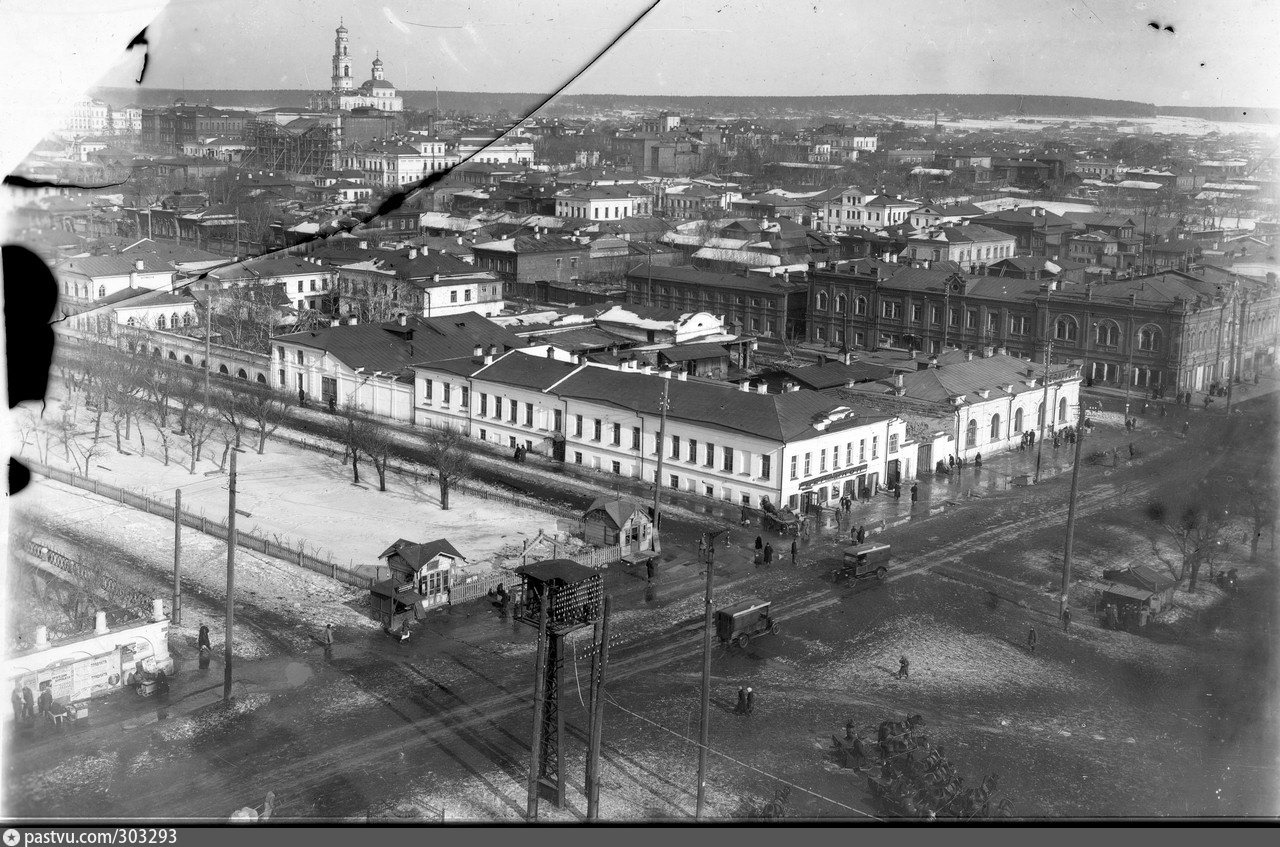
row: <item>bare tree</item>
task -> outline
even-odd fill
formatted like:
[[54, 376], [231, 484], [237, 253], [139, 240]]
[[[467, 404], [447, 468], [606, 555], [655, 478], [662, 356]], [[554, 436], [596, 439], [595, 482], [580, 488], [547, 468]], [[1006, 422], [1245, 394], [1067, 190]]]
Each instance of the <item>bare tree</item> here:
[[164, 465], [168, 467], [170, 460], [170, 455], [173, 438], [171, 432], [168, 428], [165, 419], [167, 413], [154, 406], [148, 413], [151, 421], [155, 425], [158, 439], [162, 449]]
[[1271, 536], [1271, 549], [1274, 550], [1277, 513], [1280, 509], [1280, 491], [1275, 475], [1266, 468], [1263, 473], [1251, 479], [1238, 491], [1237, 502], [1241, 504], [1242, 510], [1249, 518], [1252, 530], [1250, 538], [1250, 561], [1257, 561], [1258, 549], [1263, 532], [1270, 528]]
[[1148, 508], [1148, 517], [1159, 525], [1175, 541], [1182, 556], [1179, 581], [1189, 577], [1188, 590], [1195, 591], [1201, 566], [1206, 563], [1212, 564], [1218, 548], [1219, 539], [1231, 519], [1226, 505], [1229, 493], [1211, 480], [1205, 480], [1198, 485], [1169, 498], [1152, 503]]
[[447, 427], [443, 427], [432, 431], [427, 437], [426, 451], [428, 464], [435, 472], [439, 489], [442, 510], [449, 510], [449, 495], [451, 487], [458, 482], [471, 477], [473, 470], [471, 453], [467, 441], [467, 437], [462, 431]]
[[362, 417], [358, 408], [348, 401], [342, 408], [342, 415], [345, 420], [343, 434], [345, 450], [343, 460], [344, 466], [350, 458], [353, 475], [353, 484], [360, 484], [358, 467], [361, 448], [360, 440], [358, 434]]
[[379, 491], [386, 491], [385, 483], [387, 466], [393, 455], [394, 443], [383, 425], [365, 418], [355, 420], [353, 441], [374, 465], [379, 481]]
[[191, 461], [190, 473], [194, 474], [204, 446], [214, 434], [218, 420], [215, 415], [202, 407], [193, 407], [186, 413], [186, 425], [185, 432], [189, 445]]
[[214, 409], [221, 421], [225, 424], [232, 439], [234, 447], [239, 448], [241, 443], [241, 436], [248, 423], [248, 413], [247, 404], [238, 389], [217, 391], [212, 399]]
[[285, 411], [289, 404], [289, 395], [263, 388], [254, 390], [244, 396], [244, 411], [248, 421], [252, 422], [256, 429], [258, 437], [257, 453], [263, 455], [267, 438], [274, 433], [286, 419]]

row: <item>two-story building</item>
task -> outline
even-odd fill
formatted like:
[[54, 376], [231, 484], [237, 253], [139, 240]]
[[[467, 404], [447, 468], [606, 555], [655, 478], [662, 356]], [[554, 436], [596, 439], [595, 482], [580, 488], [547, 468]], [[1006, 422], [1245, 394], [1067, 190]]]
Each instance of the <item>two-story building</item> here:
[[905, 255], [911, 259], [931, 262], [950, 261], [968, 265], [986, 264], [1014, 256], [1016, 239], [1007, 233], [977, 224], [960, 224], [958, 225], [934, 226], [912, 232], [908, 237]]
[[208, 272], [195, 286], [198, 290], [214, 290], [249, 287], [259, 288], [279, 284], [299, 311], [310, 309], [327, 313], [331, 311], [336, 273], [316, 258], [283, 255], [257, 258], [228, 265]]
[[719, 273], [681, 266], [670, 267], [638, 265], [626, 274], [627, 302], [689, 312], [704, 311], [720, 315], [735, 334], [747, 334], [781, 339], [804, 336], [806, 285], [800, 278], [793, 279], [787, 275], [743, 274]]
[[[553, 458], [608, 474], [657, 482], [666, 488], [758, 508], [766, 497], [771, 503], [797, 508], [808, 502], [827, 503], [859, 484], [871, 489], [915, 475], [914, 445], [907, 443], [904, 421], [893, 416], [865, 416], [817, 392], [796, 390], [777, 394], [656, 372], [628, 361], [613, 367], [568, 360], [552, 348], [532, 348], [500, 356], [486, 355], [418, 366], [416, 398], [424, 420], [430, 418], [435, 426], [451, 426], [505, 450], [519, 445]], [[668, 406], [663, 439], [657, 439], [664, 393]], [[661, 479], [656, 464], [661, 450], [664, 463]]]
[[171, 265], [153, 255], [120, 255], [75, 257], [58, 262], [53, 269], [60, 293], [59, 308], [63, 316], [77, 313], [111, 296], [127, 290], [163, 290], [172, 288], [175, 272]]
[[499, 314], [505, 306], [501, 281], [496, 275], [448, 254], [423, 248], [412, 247], [400, 250], [370, 249], [355, 251], [346, 256], [336, 255], [330, 259], [336, 274], [337, 312], [344, 316], [354, 315], [362, 319], [391, 310], [428, 317], [474, 312], [487, 317]]
[[641, 189], [621, 186], [601, 186], [595, 187], [568, 189], [558, 192], [555, 197], [555, 213], [557, 217], [590, 220], [615, 220], [639, 215], [643, 216], [652, 214], [654, 200], [651, 194]]

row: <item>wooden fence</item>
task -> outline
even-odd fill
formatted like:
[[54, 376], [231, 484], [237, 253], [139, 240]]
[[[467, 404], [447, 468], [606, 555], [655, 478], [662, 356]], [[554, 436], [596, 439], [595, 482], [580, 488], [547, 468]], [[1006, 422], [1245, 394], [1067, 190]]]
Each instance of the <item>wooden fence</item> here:
[[[307, 554], [302, 549], [287, 547], [249, 531], [237, 530], [236, 540], [238, 546], [279, 559], [295, 563], [304, 568], [358, 588], [370, 588], [373, 580], [348, 567]], [[139, 510], [170, 520], [174, 518], [174, 505], [170, 503], [75, 474], [67, 470], [51, 467], [29, 460], [23, 460], [33, 471], [51, 479], [86, 490]], [[183, 510], [180, 519], [184, 525], [224, 541], [227, 537], [227, 526], [223, 523]]]

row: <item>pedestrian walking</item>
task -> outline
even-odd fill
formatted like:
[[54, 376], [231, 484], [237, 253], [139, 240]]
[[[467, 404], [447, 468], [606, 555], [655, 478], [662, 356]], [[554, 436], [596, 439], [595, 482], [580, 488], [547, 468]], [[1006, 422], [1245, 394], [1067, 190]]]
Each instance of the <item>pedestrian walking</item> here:
[[734, 710], [736, 714], [745, 715], [748, 709], [747, 702], [746, 687], [740, 686], [737, 693], [737, 702]]
[[977, 453], [974, 460], [975, 468], [979, 470], [982, 466], [982, 458], [980, 453]]
[[1259, 374], [1255, 371], [1253, 375], [1252, 381], [1254, 386], [1259, 386]]
[[918, 501], [918, 483], [913, 483], [911, 490], [911, 500], [913, 504]]
[[51, 717], [51, 711], [53, 703], [53, 696], [51, 690], [51, 686], [45, 685], [41, 690], [38, 700], [38, 715], [41, 717]]
[[791, 560], [794, 567], [798, 561], [798, 545], [797, 541], [793, 539], [790, 548]]
[[1071, 613], [1069, 608], [1064, 608], [1062, 615], [1063, 626], [1064, 632], [1069, 632], [1071, 621]]
[[1060, 437], [1058, 433], [1055, 433], [1053, 439], [1053, 448], [1056, 449], [1060, 446]]
[[655, 575], [655, 560], [651, 557], [646, 560], [646, 577], [648, 581], [652, 581]]
[[1203, 406], [1206, 411], [1212, 402], [1213, 402], [1210, 396], [1206, 395], [1203, 402]]
[[752, 687], [747, 687], [745, 695], [745, 702], [746, 714], [751, 715], [754, 709], [754, 695]]
[[202, 622], [198, 634], [198, 651], [211, 651], [211, 644], [209, 630], [206, 624]]
[[866, 535], [865, 526], [859, 525], [857, 532], [857, 543], [861, 544], [865, 542]]
[[1035, 443], [1036, 439], [1036, 433], [1033, 431], [1029, 431], [1028, 436], [1028, 448], [1034, 448]]
[[305, 390], [300, 388], [298, 391], [299, 401], [299, 405], [304, 408], [306, 407], [306, 395]]
[[955, 464], [955, 459], [954, 455], [948, 455], [948, 468], [954, 468]]
[[758, 535], [755, 541], [755, 549], [759, 551], [763, 549], [764, 543], [762, 537]]
[[899, 669], [896, 676], [898, 680], [907, 679], [909, 674], [909, 659], [904, 655], [900, 657]]
[[1182, 428], [1182, 436], [1184, 437], [1188, 434], [1189, 430], [1189, 421], [1184, 421]]
[[1160, 407], [1160, 412], [1159, 414], [1161, 418], [1165, 418], [1167, 415], [1167, 406], [1162, 403]]
[[332, 647], [334, 642], [333, 627], [333, 623], [328, 623], [323, 634], [323, 642], [325, 647], [328, 648]]
[[705, 535], [700, 537], [698, 544], [698, 559], [700, 563], [704, 563], [706, 559], [707, 544], [706, 544]]
[[774, 554], [774, 550], [771, 543], [765, 546], [763, 554], [764, 563], [766, 567], [771, 565]]
[[29, 686], [24, 685], [22, 689], [22, 717], [27, 720], [34, 719], [35, 715], [35, 700], [32, 691]]
[[1128, 446], [1128, 450], [1130, 459], [1134, 458], [1136, 454], [1135, 446], [1131, 441]]
[[23, 699], [21, 683], [19, 681], [15, 681], [13, 690], [11, 696], [11, 700], [14, 712], [15, 722], [21, 721], [23, 707]]
[[1027, 641], [1027, 645], [1029, 653], [1034, 654], [1038, 638], [1035, 628], [1031, 627], [1028, 634]]

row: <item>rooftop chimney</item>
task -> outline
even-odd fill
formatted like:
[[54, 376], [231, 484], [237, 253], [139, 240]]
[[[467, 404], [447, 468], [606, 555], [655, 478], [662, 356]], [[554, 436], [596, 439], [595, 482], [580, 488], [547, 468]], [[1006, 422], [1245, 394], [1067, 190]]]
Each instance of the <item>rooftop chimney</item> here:
[[353, 326], [358, 325], [358, 318], [355, 316], [350, 316], [348, 319], [348, 325]]
[[139, 259], [135, 261], [135, 269], [141, 272], [144, 268], [144, 259]]
[[492, 344], [488, 346], [487, 356], [497, 356], [499, 352], [499, 348], [496, 344]]
[[900, 396], [905, 393], [904, 375], [900, 373], [896, 373], [893, 377], [894, 394]]
[[755, 386], [756, 393], [763, 394], [768, 394], [768, 388], [767, 384], [763, 379]]
[[966, 361], [972, 361], [974, 357], [973, 350], [966, 351]]
[[935, 369], [938, 368], [938, 357], [935, 355], [931, 355], [929, 359], [928, 366]]
[[555, 352], [554, 347], [548, 346], [546, 353], [546, 357], [549, 359], [555, 359]]
[[478, 344], [473, 347], [473, 357], [478, 358], [482, 357], [484, 354], [484, 347]]
[[746, 393], [750, 393], [752, 390], [752, 384], [749, 380], [739, 383], [739, 391]]
[[166, 616], [164, 612], [164, 603], [162, 599], [156, 598], [152, 601], [152, 621], [158, 621], [166, 619]]
[[360, 250], [364, 250], [368, 249], [368, 240], [359, 240], [358, 243], [358, 247]]
[[330, 327], [336, 327], [342, 324], [340, 319], [335, 318], [330, 321]]
[[407, 315], [402, 313], [398, 317], [398, 322], [399, 326], [403, 327], [407, 326]]
[[1002, 346], [996, 348], [995, 351], [996, 355], [1004, 356], [1007, 355], [1007, 349]]
[[408, 252], [408, 258], [412, 260], [417, 258], [418, 252], [416, 248], [410, 248]]

